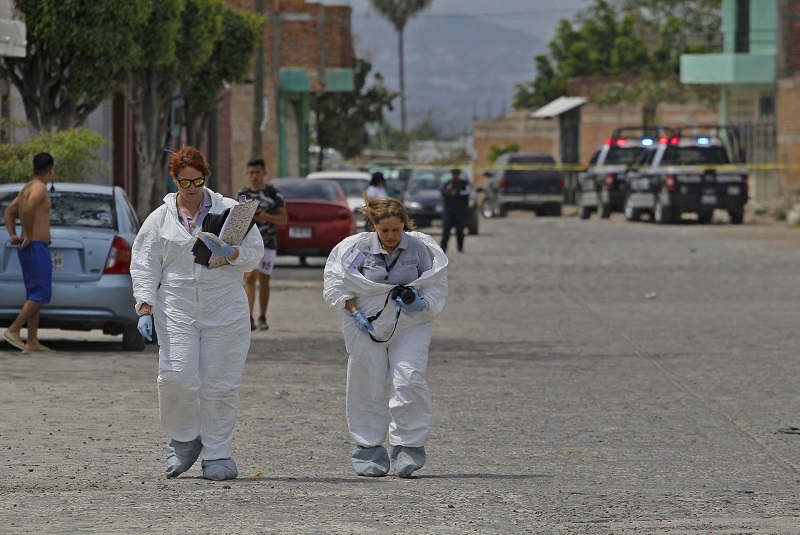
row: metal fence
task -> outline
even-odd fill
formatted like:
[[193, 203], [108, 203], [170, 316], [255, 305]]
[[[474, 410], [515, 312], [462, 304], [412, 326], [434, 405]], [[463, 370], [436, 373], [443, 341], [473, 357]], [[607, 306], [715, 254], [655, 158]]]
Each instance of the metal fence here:
[[772, 202], [781, 195], [780, 181], [776, 167], [777, 161], [777, 149], [776, 126], [774, 121], [760, 121], [762, 122], [742, 123], [734, 124], [738, 134], [741, 146], [744, 152], [745, 161], [750, 168], [750, 198], [756, 202]]

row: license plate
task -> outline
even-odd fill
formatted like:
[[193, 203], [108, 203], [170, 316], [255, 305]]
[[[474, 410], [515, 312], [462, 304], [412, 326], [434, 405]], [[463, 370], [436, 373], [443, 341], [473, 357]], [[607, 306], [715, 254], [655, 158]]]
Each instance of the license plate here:
[[312, 228], [308, 227], [289, 227], [289, 236], [293, 238], [312, 238]]
[[728, 187], [727, 191], [728, 195], [739, 195], [741, 190], [740, 191], [740, 186], [736, 185], [731, 185], [733, 186], [728, 186]]
[[51, 256], [52, 266], [53, 272], [59, 272], [63, 271], [63, 255], [60, 253], [51, 252]]
[[701, 198], [701, 204], [709, 205], [713, 205], [717, 204], [717, 199], [716, 195], [702, 195]]

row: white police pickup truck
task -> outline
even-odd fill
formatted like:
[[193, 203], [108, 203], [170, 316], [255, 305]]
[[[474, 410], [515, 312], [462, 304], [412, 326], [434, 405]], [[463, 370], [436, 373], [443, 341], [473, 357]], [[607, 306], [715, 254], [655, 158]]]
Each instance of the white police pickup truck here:
[[616, 128], [608, 139], [593, 153], [586, 170], [578, 174], [578, 214], [581, 219], [589, 219], [592, 212], [596, 212], [601, 219], [609, 218], [612, 212], [622, 212], [624, 205], [622, 182], [626, 171], [638, 160], [643, 151], [654, 144], [658, 138], [665, 135], [666, 129], [661, 126], [627, 126]]
[[749, 171], [743, 165], [743, 159], [735, 130], [730, 127], [714, 125], [676, 127], [669, 135], [659, 138], [656, 143], [645, 151], [633, 168], [626, 173], [624, 180], [624, 215], [629, 222], [639, 220], [643, 214], [649, 214], [655, 223], [666, 224], [678, 221], [683, 213], [695, 213], [701, 223], [710, 223], [716, 209], [727, 211], [731, 223], [738, 224], [743, 222], [745, 205], [748, 200], [748, 183]]

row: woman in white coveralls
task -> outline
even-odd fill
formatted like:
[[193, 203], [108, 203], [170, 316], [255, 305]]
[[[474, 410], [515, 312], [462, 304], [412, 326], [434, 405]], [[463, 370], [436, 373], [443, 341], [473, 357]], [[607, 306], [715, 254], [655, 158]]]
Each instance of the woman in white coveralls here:
[[234, 479], [239, 474], [231, 453], [239, 402], [238, 392], [250, 343], [249, 305], [243, 285], [244, 273], [253, 269], [263, 255], [263, 241], [256, 227], [250, 229], [241, 245], [235, 247], [206, 242], [212, 253], [227, 258], [228, 264], [214, 269], [195, 263], [192, 251], [204, 218], [211, 213], [219, 213], [235, 205], [236, 201], [203, 187], [211, 172], [203, 156], [196, 148], [186, 146], [171, 156], [170, 172], [179, 192], [165, 195], [164, 203], [147, 217], [134, 242], [132, 255], [131, 272], [140, 332], [151, 340], [154, 321], [159, 345], [158, 390], [161, 422], [170, 439], [167, 451], [166, 477], [175, 477], [188, 470], [200, 457], [203, 477], [212, 480]]
[[[366, 198], [365, 217], [374, 225], [375, 231], [350, 236], [337, 245], [327, 259], [324, 274], [324, 299], [331, 308], [343, 310], [342, 327], [346, 348], [349, 354], [346, 393], [346, 413], [349, 432], [356, 445], [351, 456], [352, 465], [357, 474], [365, 476], [383, 476], [390, 470], [390, 458], [383, 444], [388, 434], [391, 451], [391, 463], [398, 477], [408, 477], [425, 464], [425, 445], [431, 428], [432, 406], [426, 378], [426, 373], [433, 318], [443, 310], [447, 294], [447, 258], [437, 243], [428, 235], [412, 231], [414, 226], [402, 204], [394, 199], [370, 199]], [[393, 291], [398, 285], [410, 288], [402, 296]]]

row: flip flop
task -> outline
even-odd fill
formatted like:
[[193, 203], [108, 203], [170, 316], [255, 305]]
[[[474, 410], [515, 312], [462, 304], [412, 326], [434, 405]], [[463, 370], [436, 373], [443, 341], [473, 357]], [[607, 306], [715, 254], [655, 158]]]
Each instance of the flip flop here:
[[10, 335], [4, 332], [3, 335], [4, 340], [14, 347], [23, 351], [27, 350], [25, 349], [25, 342], [21, 338]]
[[41, 345], [41, 346], [35, 349], [29, 349], [25, 348], [24, 351], [26, 353], [47, 353], [54, 352], [56, 351], [52, 349], [43, 345]]

